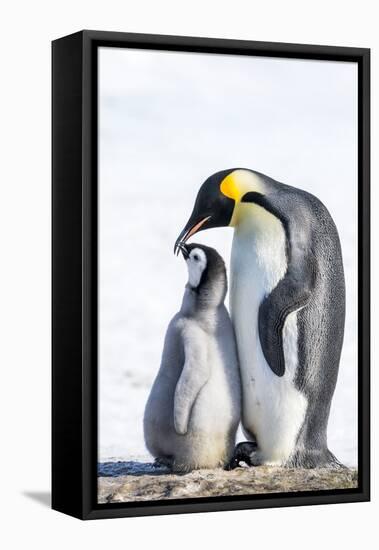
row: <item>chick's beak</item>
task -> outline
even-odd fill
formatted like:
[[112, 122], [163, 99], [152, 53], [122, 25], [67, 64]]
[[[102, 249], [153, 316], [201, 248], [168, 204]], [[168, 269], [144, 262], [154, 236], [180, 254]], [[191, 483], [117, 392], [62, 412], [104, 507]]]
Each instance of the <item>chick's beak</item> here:
[[182, 253], [184, 259], [187, 260], [189, 257], [189, 252], [187, 246], [183, 243], [185, 242], [179, 242], [178, 245], [178, 247]]
[[190, 237], [200, 230], [203, 225], [211, 218], [211, 216], [207, 216], [202, 218], [198, 221], [194, 223], [192, 222], [191, 217], [187, 224], [183, 230], [180, 234], [175, 243], [174, 252], [177, 256], [179, 254], [179, 250], [183, 251], [180, 245], [185, 243]]

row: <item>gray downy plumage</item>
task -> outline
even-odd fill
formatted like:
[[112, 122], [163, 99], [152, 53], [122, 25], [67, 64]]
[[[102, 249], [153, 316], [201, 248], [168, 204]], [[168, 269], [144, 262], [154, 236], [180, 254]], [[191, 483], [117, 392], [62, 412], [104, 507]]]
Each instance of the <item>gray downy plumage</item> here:
[[166, 333], [160, 368], [149, 395], [144, 414], [144, 432], [146, 447], [159, 463], [167, 465], [175, 472], [186, 472], [200, 468], [225, 467], [231, 459], [241, 410], [241, 390], [235, 338], [230, 318], [224, 304], [227, 287], [226, 271], [223, 260], [215, 250], [204, 245], [192, 244], [181, 248], [187, 263], [189, 276], [180, 310], [171, 321]]

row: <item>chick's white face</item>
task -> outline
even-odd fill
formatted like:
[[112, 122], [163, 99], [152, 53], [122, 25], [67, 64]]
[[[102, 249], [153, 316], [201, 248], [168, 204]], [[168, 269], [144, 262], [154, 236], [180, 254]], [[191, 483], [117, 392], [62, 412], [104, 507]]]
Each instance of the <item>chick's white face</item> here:
[[206, 255], [202, 249], [198, 248], [194, 248], [190, 253], [189, 257], [186, 261], [188, 270], [189, 277], [188, 281], [191, 287], [197, 288], [200, 282], [203, 273], [207, 265], [207, 260]]

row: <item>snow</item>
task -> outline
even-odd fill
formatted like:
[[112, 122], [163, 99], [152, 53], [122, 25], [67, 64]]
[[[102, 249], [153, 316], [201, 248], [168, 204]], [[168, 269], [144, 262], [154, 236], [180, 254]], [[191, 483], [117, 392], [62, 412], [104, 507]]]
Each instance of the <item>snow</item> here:
[[[251, 167], [276, 179], [312, 192], [322, 200], [333, 216], [341, 237], [347, 288], [347, 319], [339, 377], [329, 424], [329, 446], [341, 461], [351, 466], [357, 465], [357, 66], [352, 63], [342, 63], [164, 52], [101, 48], [99, 72], [99, 144], [99, 461], [134, 460], [151, 461], [143, 442], [142, 417], [148, 394], [158, 368], [167, 324], [179, 307], [186, 278], [185, 262], [173, 255], [173, 246], [190, 213], [199, 186], [212, 173], [228, 167]], [[202, 232], [194, 239], [215, 247], [229, 263], [232, 229], [223, 228]]]

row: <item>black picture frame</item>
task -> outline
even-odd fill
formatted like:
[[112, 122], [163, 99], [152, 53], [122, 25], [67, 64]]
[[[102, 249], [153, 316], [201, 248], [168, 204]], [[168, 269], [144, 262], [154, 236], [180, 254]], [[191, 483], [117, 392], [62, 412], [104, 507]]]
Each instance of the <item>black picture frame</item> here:
[[[82, 519], [88, 519], [289, 506], [366, 501], [370, 499], [370, 50], [362, 48], [308, 45], [95, 31], [85, 30], [52, 42], [52, 158], [52, 210], [53, 214], [52, 289], [52, 508]], [[358, 235], [359, 243], [358, 266], [359, 317], [358, 325], [358, 488], [281, 494], [171, 500], [155, 502], [134, 502], [119, 504], [97, 504], [97, 98], [97, 51], [100, 46], [119, 47], [172, 51], [195, 52], [319, 60], [352, 61], [358, 63], [358, 148]]]

